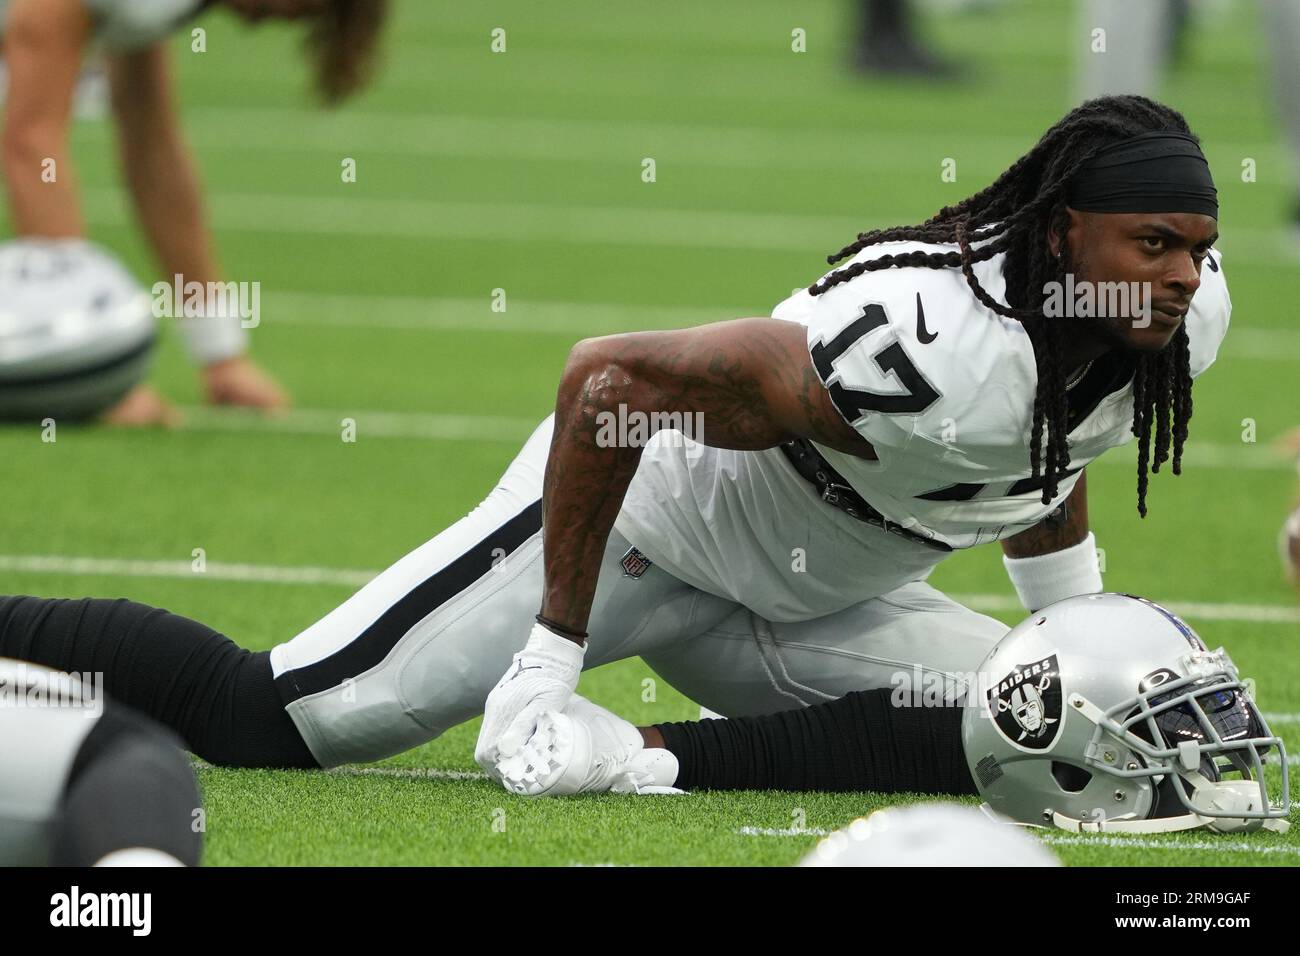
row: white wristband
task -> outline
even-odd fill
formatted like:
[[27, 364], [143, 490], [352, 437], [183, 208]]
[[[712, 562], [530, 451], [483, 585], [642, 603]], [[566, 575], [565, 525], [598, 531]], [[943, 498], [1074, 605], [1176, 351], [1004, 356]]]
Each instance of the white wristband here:
[[240, 315], [207, 315], [192, 317], [177, 317], [176, 322], [185, 348], [192, 361], [196, 364], [205, 366], [244, 354], [248, 348], [248, 332], [242, 325]]
[[1085, 539], [1077, 544], [1059, 551], [1023, 558], [1003, 557], [1003, 563], [1023, 605], [1031, 612], [1069, 597], [1102, 591], [1103, 587], [1096, 550], [1094, 535], [1090, 531]]
[[552, 666], [563, 672], [571, 672], [575, 674], [581, 671], [587, 645], [585, 642], [580, 643], [556, 633], [539, 622], [535, 622], [527, 642], [521, 653], [531, 661], [540, 661]]

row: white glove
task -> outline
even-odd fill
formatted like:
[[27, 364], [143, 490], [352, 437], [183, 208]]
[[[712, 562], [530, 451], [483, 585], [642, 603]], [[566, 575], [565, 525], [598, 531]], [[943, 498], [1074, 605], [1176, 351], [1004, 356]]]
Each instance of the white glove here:
[[547, 710], [562, 711], [576, 689], [583, 662], [586, 647], [553, 632], [540, 623], [535, 623], [525, 647], [515, 655], [508, 670], [488, 696], [482, 725], [475, 751], [476, 762], [494, 779], [500, 779], [495, 766], [500, 758], [514, 754], [534, 732], [538, 715]]
[[681, 794], [673, 785], [680, 769], [675, 755], [664, 749], [646, 748], [638, 727], [574, 693], [563, 713], [547, 711], [538, 717], [536, 731], [514, 755], [500, 757], [496, 772], [507, 791], [528, 796], [556, 796], [590, 792]]

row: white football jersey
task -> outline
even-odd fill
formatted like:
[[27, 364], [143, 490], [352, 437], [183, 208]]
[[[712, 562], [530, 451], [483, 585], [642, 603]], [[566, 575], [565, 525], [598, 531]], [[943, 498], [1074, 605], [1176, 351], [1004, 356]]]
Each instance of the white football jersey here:
[[[1044, 505], [1041, 482], [1030, 480], [1029, 440], [1037, 375], [1033, 349], [1022, 325], [981, 305], [957, 269], [897, 268], [866, 273], [815, 297], [802, 289], [776, 307], [773, 317], [806, 325], [811, 358], [846, 420], [875, 448], [879, 461], [868, 461], [818, 446], [823, 455], [866, 501], [893, 522], [957, 550], [1005, 538], [1040, 522], [1075, 487], [1078, 471], [1103, 452], [1131, 440], [1133, 355], [1116, 352], [1097, 360], [1071, 391], [1070, 477], [1060, 483], [1056, 498]], [[642, 552], [694, 586], [737, 600], [770, 620], [789, 621], [822, 616], [925, 576], [945, 553], [882, 531], [824, 503], [778, 450], [741, 452], [695, 446], [673, 432], [650, 440], [615, 526]], [[1187, 319], [1194, 377], [1211, 365], [1227, 329], [1231, 308], [1218, 250], [1207, 258]], [[973, 267], [982, 285], [995, 299], [1005, 302], [1001, 255]], [[861, 260], [914, 249], [945, 251], [949, 248], [911, 242], [874, 245], [857, 254]]]
[[[822, 454], [877, 510], [910, 529], [961, 548], [1003, 538], [1039, 522], [1074, 487], [1079, 470], [1106, 450], [1130, 441], [1133, 410], [1131, 380], [1133, 356], [1115, 352], [1097, 361], [1071, 391], [1070, 478], [1061, 483], [1055, 502], [1043, 505], [1041, 482], [1030, 481], [1029, 440], [1037, 375], [1033, 348], [1021, 323], [990, 311], [975, 299], [960, 271], [905, 268], [868, 273], [814, 298], [804, 289], [781, 304], [773, 315], [807, 325], [810, 353], [841, 414], [876, 448], [878, 463], [821, 448]], [[1231, 305], [1217, 250], [1208, 258], [1187, 318], [1192, 376], [1198, 376], [1213, 362], [1229, 322]], [[1006, 301], [1000, 256], [975, 266], [977, 278], [994, 299]], [[863, 251], [871, 257], [925, 247], [918, 243], [889, 243]]]
[[[82, 0], [93, 21], [93, 37], [111, 51], [128, 51], [142, 48], [162, 40], [193, 16], [203, 6], [203, 0]], [[0, 0], [0, 34], [2, 36], [10, 0]]]

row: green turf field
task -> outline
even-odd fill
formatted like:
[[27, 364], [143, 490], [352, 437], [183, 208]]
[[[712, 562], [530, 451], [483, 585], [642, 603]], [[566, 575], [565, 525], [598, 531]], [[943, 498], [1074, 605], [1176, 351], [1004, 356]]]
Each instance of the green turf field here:
[[[336, 114], [313, 110], [291, 29], [246, 30], [225, 16], [209, 16], [206, 54], [174, 42], [187, 128], [201, 162], [220, 252], [230, 279], [262, 282], [262, 326], [254, 332], [255, 354], [294, 392], [296, 411], [277, 423], [197, 408], [197, 382], [172, 338], [164, 345], [152, 379], [189, 413], [183, 431], [126, 433], [61, 425], [52, 445], [33, 426], [0, 429], [0, 592], [132, 597], [205, 621], [253, 649], [271, 648], [340, 603], [365, 579], [476, 505], [550, 404], [568, 347], [587, 334], [759, 315], [825, 270], [823, 257], [869, 226], [915, 222], [985, 185], [1069, 107], [1066, 2], [1021, 0], [934, 23], [936, 40], [970, 60], [976, 76], [961, 88], [865, 83], [847, 72], [847, 3], [515, 3], [446, 6], [405, 0], [388, 36], [389, 62], [372, 90]], [[1136, 517], [1132, 449], [1114, 452], [1091, 473], [1091, 511], [1110, 589], [1135, 591], [1182, 608], [1212, 644], [1226, 643], [1289, 742], [1300, 750], [1300, 611], [1281, 574], [1273, 538], [1295, 493], [1296, 474], [1268, 442], [1297, 422], [1300, 337], [1290, 313], [1300, 263], [1285, 234], [1286, 167], [1261, 70], [1252, 3], [1194, 33], [1188, 58], [1164, 91], [1202, 136], [1220, 188], [1222, 243], [1235, 306], [1234, 328], [1215, 368], [1200, 382], [1185, 475], [1153, 478], [1148, 519]], [[526, 802], [483, 780], [471, 758], [477, 720], [384, 764], [325, 773], [200, 770], [208, 815], [208, 864], [790, 864], [828, 831], [886, 802], [874, 794], [728, 794]], [[1048, 838], [1068, 864], [1297, 865], [1300, 833], [1244, 837]], [[74, 152], [92, 236], [124, 255], [143, 281], [157, 278], [118, 187], [109, 127], [88, 121], [76, 127]], [[585, 675], [582, 693], [640, 723], [687, 718], [697, 709], [660, 680], [654, 702], [642, 702], [647, 666], [633, 659]], [[1010, 622], [1018, 616], [996, 547], [955, 556], [931, 580]], [[488, 51], [492, 28], [507, 29], [507, 53]], [[339, 182], [344, 157], [358, 161], [358, 182]], [[789, 51], [793, 28], [806, 29], [808, 53]], [[940, 182], [940, 162], [957, 159], [957, 183]], [[356, 419], [358, 441], [340, 441], [341, 419]], [[1241, 161], [1256, 159], [1258, 182], [1241, 182]], [[491, 311], [492, 290], [506, 290], [507, 311]], [[644, 158], [656, 160], [656, 183], [641, 181]], [[208, 572], [188, 570], [201, 547]], [[1250, 418], [1258, 441], [1242, 441]]]

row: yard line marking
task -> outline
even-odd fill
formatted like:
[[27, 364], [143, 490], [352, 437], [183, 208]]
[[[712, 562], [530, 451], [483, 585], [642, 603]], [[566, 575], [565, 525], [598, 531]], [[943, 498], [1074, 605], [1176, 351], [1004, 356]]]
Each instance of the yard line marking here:
[[[358, 587], [367, 583], [381, 572], [370, 570], [207, 561], [205, 572], [196, 572], [190, 560], [104, 558], [84, 556], [0, 554], [0, 572], [14, 572], [124, 577], [190, 578], [255, 583], [292, 584], [323, 584]], [[1215, 620], [1269, 624], [1300, 624], [1300, 607], [1230, 603], [1192, 602], [1170, 600], [1161, 603], [1169, 609], [1188, 617]], [[1022, 608], [1017, 598], [1002, 593], [950, 594], [952, 599], [973, 609], [987, 611], [1017, 611]], [[1267, 714], [1268, 720], [1283, 723], [1300, 721], [1300, 714]]]
[[[647, 142], [674, 164], [731, 168], [865, 171], [896, 169], [902, 156], [931, 157], [940, 146], [951, 149], [951, 134], [919, 130], [891, 130], [872, 136], [837, 127], [800, 127], [796, 132], [784, 127], [618, 121], [554, 117], [465, 114], [423, 114], [375, 110], [322, 115], [300, 110], [250, 107], [211, 107], [186, 110], [186, 139], [205, 150], [265, 153], [269, 151], [337, 153], [339, 141], [366, 142], [369, 154], [534, 160], [625, 161], [645, 155]], [[980, 134], [977, 145], [989, 168], [989, 180], [1033, 144], [1033, 134]], [[1282, 152], [1272, 141], [1257, 141], [1250, 147], [1240, 143], [1237, 150], [1282, 162]], [[108, 144], [110, 134], [105, 123], [78, 127], [77, 136]]]
[[1263, 714], [1265, 720], [1269, 723], [1285, 724], [1300, 723], [1300, 713], [1269, 713], [1267, 712]]
[[[613, 332], [686, 327], [745, 316], [770, 314], [776, 302], [748, 306], [664, 305], [510, 299], [506, 312], [491, 312], [489, 299], [404, 295], [327, 293], [302, 290], [263, 290], [261, 318], [269, 323], [367, 329], [381, 328], [407, 331], [538, 332], [581, 336]], [[1233, 328], [1223, 343], [1222, 354], [1225, 358], [1291, 361], [1300, 359], [1300, 332], [1286, 329]]]
[[357, 438], [371, 437], [439, 441], [468, 441], [488, 443], [523, 444], [542, 419], [431, 413], [400, 413], [363, 410], [292, 408], [271, 417], [244, 409], [189, 405], [178, 407], [184, 419], [180, 429], [194, 431], [282, 433], [317, 436], [326, 435], [339, 439], [343, 431], [345, 418], [355, 423]]
[[[1300, 624], [1300, 607], [1280, 605], [1265, 605], [1168, 600], [1159, 602], [1165, 607], [1181, 616], [1206, 620], [1280, 624]], [[990, 612], [1022, 611], [1023, 607], [1017, 598], [998, 594], [950, 594], [952, 599], [977, 611]]]
[[363, 767], [347, 766], [332, 768], [324, 772], [337, 776], [375, 776], [410, 779], [465, 780], [489, 780], [488, 774], [479, 771], [450, 770], [438, 768]]
[[320, 293], [308, 291], [263, 289], [261, 320], [269, 325], [286, 324], [348, 328], [421, 331], [504, 332], [508, 333], [537, 332], [585, 336], [603, 333], [685, 327], [770, 312], [775, 302], [756, 309], [724, 306], [674, 306], [509, 299], [505, 312], [493, 312], [488, 298], [470, 298]]
[[1148, 838], [1099, 834], [1094, 836], [1045, 834], [1041, 835], [1035, 834], [1043, 843], [1076, 846], [1099, 845], [1118, 847], [1134, 847], [1144, 849], [1182, 850], [1186, 849], [1269, 854], [1300, 855], [1300, 846], [1279, 846], [1267, 844], [1262, 845], [1245, 840], [1226, 840], [1164, 841]]
[[[1112, 847], [1129, 847], [1143, 849], [1176, 850], [1208, 850], [1249, 853], [1300, 855], [1300, 846], [1261, 845], [1242, 840], [1230, 840], [1164, 841], [1146, 838], [1107, 835], [1083, 836], [1032, 833], [1039, 841], [1053, 845], [1098, 845]], [[746, 826], [733, 831], [738, 835], [782, 838], [808, 836], [827, 836], [831, 831], [819, 828], [765, 828]]]
[[763, 828], [748, 826], [739, 828], [735, 831], [738, 835], [751, 836], [772, 837], [827, 836], [831, 831], [819, 828]]
[[[213, 226], [221, 231], [300, 235], [368, 236], [410, 239], [612, 244], [622, 246], [788, 251], [805, 253], [842, 242], [865, 228], [888, 225], [901, 219], [883, 213], [866, 222], [849, 214], [771, 213], [699, 208], [675, 208], [598, 205], [550, 205], [521, 202], [478, 202], [408, 198], [329, 198], [280, 194], [216, 193], [206, 197]], [[84, 218], [97, 225], [124, 226], [132, 222], [121, 195], [112, 189], [83, 190]]]
[[203, 572], [195, 572], [192, 561], [185, 560], [140, 560], [50, 555], [0, 555], [0, 572], [36, 573], [120, 577], [205, 579], [246, 583], [300, 584], [312, 585], [321, 584], [359, 587], [369, 582], [377, 572], [315, 567], [292, 567], [208, 561]]
[[[266, 416], [245, 409], [187, 405], [178, 407], [184, 419], [180, 430], [200, 431], [280, 433], [340, 437], [345, 417], [356, 422], [357, 437], [522, 444], [542, 419], [464, 414], [405, 413], [340, 409], [292, 408], [276, 416]], [[1293, 471], [1291, 457], [1267, 445], [1200, 442], [1194, 440], [1188, 443], [1183, 459], [1186, 468], [1229, 469], [1236, 471]], [[1135, 448], [1127, 445], [1124, 453], [1100, 456], [1090, 467], [1111, 466], [1133, 467]]]
[[[409, 779], [462, 780], [489, 780], [487, 773], [479, 771], [453, 770], [437, 768], [367, 767], [363, 766], [345, 766], [327, 769], [320, 772], [335, 776], [374, 776]], [[201, 770], [226, 769], [211, 764], [199, 758], [192, 757], [191, 761], [194, 767]]]
[[[914, 211], [875, 209], [870, 217], [844, 213], [761, 212], [720, 208], [551, 204], [520, 202], [477, 202], [399, 197], [331, 198], [273, 193], [215, 192], [206, 197], [210, 219], [217, 230], [263, 234], [365, 236], [413, 239], [607, 244], [620, 246], [780, 251], [808, 254], [867, 230], [915, 220]], [[1296, 264], [1280, 228], [1237, 228], [1223, 245], [1233, 255], [1248, 257], [1257, 264]], [[83, 216], [91, 224], [122, 227], [134, 221], [119, 190], [101, 188], [82, 190]]]

